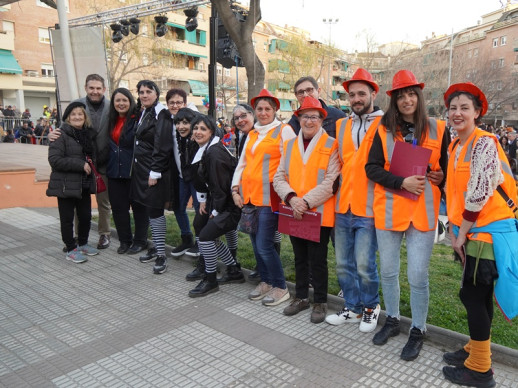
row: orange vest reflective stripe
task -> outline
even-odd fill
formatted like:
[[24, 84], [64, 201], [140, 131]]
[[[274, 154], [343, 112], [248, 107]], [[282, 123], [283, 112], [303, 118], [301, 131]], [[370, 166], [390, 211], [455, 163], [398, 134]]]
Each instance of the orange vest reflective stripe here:
[[243, 197], [244, 203], [250, 203], [257, 206], [270, 206], [270, 198], [271, 182], [280, 162], [281, 154], [280, 148], [282, 143], [282, 130], [285, 124], [280, 124], [279, 126], [272, 128], [262, 140], [258, 143], [253, 152], [252, 149], [258, 138], [258, 131], [252, 130], [248, 135], [249, 139], [245, 150], [246, 164], [242, 174], [240, 191]]
[[[298, 136], [288, 141], [284, 142], [284, 148], [286, 179], [296, 193], [298, 197], [303, 197], [304, 195], [323, 181], [325, 177], [331, 155], [338, 146], [336, 140], [324, 132], [312, 151], [306, 163], [303, 162], [303, 156], [300, 151], [298, 144]], [[335, 215], [334, 211], [335, 203], [335, 196], [333, 196], [316, 208], [309, 209], [312, 211], [320, 212], [322, 216], [321, 226], [333, 227]]]
[[[439, 188], [431, 184], [426, 178], [424, 191], [417, 200], [412, 200], [387, 191], [382, 185], [375, 184], [375, 196], [374, 203], [375, 225], [377, 229], [397, 231], [403, 231], [407, 230], [411, 222], [415, 228], [421, 231], [430, 231], [435, 230], [437, 221], [441, 197]], [[429, 119], [425, 138], [422, 146], [432, 150], [429, 165], [430, 169], [435, 171], [440, 169], [439, 161], [441, 156], [442, 141], [445, 129], [445, 121]], [[385, 161], [385, 170], [389, 170], [395, 143], [393, 135], [384, 126], [380, 125], [378, 131], [382, 142]], [[396, 141], [403, 141], [399, 132]]]
[[369, 180], [366, 175], [365, 167], [376, 130], [382, 117], [378, 117], [373, 120], [362, 141], [358, 150], [355, 150], [352, 134], [352, 124], [353, 120], [345, 118], [337, 121], [336, 125], [337, 131], [338, 150], [342, 165], [340, 180], [340, 185], [337, 196], [335, 212], [345, 214], [350, 208], [353, 215], [364, 217], [374, 217], [373, 211], [374, 191], [375, 183]]
[[[511, 198], [516, 198], [516, 186], [514, 178], [505, 153], [494, 135], [477, 128], [476, 128], [466, 142], [461, 150], [455, 167], [455, 151], [454, 146], [459, 147], [458, 142], [455, 141], [450, 144], [450, 155], [447, 174], [447, 205], [448, 217], [451, 223], [460, 227], [463, 219], [462, 215], [465, 209], [465, 197], [470, 176], [470, 168], [472, 151], [479, 138], [483, 136], [491, 137], [494, 140], [497, 147], [502, 170], [504, 177], [504, 181], [501, 185], [507, 195]], [[504, 219], [514, 218], [514, 214], [500, 194], [495, 190], [493, 194], [489, 199], [480, 212], [473, 227], [477, 227], [485, 226], [492, 222]], [[492, 243], [491, 235], [487, 233], [471, 233], [467, 236], [473, 240], [477, 240]]]

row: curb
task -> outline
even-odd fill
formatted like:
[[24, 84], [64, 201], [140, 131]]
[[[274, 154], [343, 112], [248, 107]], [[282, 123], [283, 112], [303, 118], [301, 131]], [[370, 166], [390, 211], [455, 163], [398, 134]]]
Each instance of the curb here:
[[[440, 346], [445, 351], [453, 351], [465, 345], [469, 340], [469, 336], [440, 327], [427, 324], [426, 339]], [[493, 361], [518, 369], [518, 350], [492, 343], [491, 348]], [[338, 311], [342, 309], [344, 304], [343, 299], [335, 295], [328, 294], [328, 309]], [[175, 260], [187, 261], [192, 263], [194, 258], [184, 255], [177, 257], [172, 257], [170, 253], [173, 247], [166, 244], [166, 256]], [[400, 324], [402, 332], [410, 330], [411, 324], [411, 319], [407, 317], [401, 316]], [[287, 281], [287, 286], [291, 294], [295, 292], [295, 284]], [[116, 229], [111, 227], [111, 236], [118, 239], [118, 235]], [[385, 314], [382, 314], [378, 319], [379, 324], [383, 325], [385, 321]], [[95, 221], [91, 222], [92, 229], [97, 231], [98, 225]], [[242, 271], [247, 277], [251, 271], [243, 268]], [[310, 289], [309, 296], [311, 300], [313, 294], [312, 289]]]

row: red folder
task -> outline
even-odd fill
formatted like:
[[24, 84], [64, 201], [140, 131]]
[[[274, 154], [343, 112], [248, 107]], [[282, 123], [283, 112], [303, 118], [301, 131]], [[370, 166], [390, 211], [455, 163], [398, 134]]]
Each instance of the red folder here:
[[320, 242], [320, 231], [322, 214], [318, 212], [305, 211], [301, 220], [294, 219], [292, 207], [281, 204], [279, 206], [278, 232], [300, 238], [316, 242]]
[[[392, 156], [389, 172], [397, 176], [406, 177], [417, 175], [425, 176], [427, 171], [428, 164], [433, 150], [424, 147], [396, 140]], [[418, 196], [404, 189], [391, 189], [387, 188], [385, 190], [412, 200], [417, 200]]]

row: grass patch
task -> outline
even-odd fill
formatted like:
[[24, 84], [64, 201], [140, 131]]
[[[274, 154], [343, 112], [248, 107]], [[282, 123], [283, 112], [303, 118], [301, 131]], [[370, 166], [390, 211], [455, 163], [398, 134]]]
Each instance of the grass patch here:
[[[427, 323], [436, 326], [446, 328], [453, 331], [468, 335], [467, 316], [465, 309], [458, 296], [461, 276], [461, 265], [453, 260], [451, 247], [435, 243], [432, 254], [429, 271], [430, 299]], [[492, 342], [518, 350], [518, 331], [514, 325], [518, 323], [518, 317], [512, 320], [511, 323], [507, 322], [495, 304], [495, 308], [492, 329]], [[400, 308], [401, 315], [411, 318], [410, 299], [410, 289], [406, 273], [407, 266], [406, 255], [406, 247], [404, 243], [401, 249], [401, 261], [400, 284], [401, 293]], [[255, 259], [249, 236], [245, 234], [239, 233], [238, 250], [238, 260], [244, 268], [251, 269], [255, 267]], [[287, 235], [283, 235], [281, 249], [281, 259], [287, 280], [291, 282], [295, 282], [295, 275], [292, 246]], [[336, 295], [340, 290], [336, 274], [334, 248], [329, 243], [328, 257], [329, 279], [329, 293]], [[181, 241], [179, 229], [174, 214], [166, 214], [167, 226], [166, 243], [175, 247]], [[188, 211], [191, 222], [194, 216], [193, 211]], [[382, 291], [380, 291], [382, 308], [384, 306]]]

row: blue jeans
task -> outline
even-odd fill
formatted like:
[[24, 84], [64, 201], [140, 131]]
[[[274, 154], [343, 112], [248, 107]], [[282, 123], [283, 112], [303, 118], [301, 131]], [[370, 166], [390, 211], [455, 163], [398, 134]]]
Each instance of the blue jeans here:
[[429, 282], [428, 269], [434, 242], [435, 231], [423, 232], [415, 229], [411, 223], [409, 227], [405, 232], [389, 231], [376, 229], [377, 240], [379, 245], [381, 281], [387, 316], [399, 318], [400, 314], [399, 310], [400, 292], [399, 282], [400, 260], [400, 250], [403, 234], [406, 238], [407, 252], [407, 274], [411, 292], [410, 301], [412, 316], [412, 326], [425, 332], [429, 300]]
[[379, 281], [376, 262], [376, 252], [377, 248], [376, 235], [373, 218], [360, 217], [352, 214], [350, 210], [344, 214], [336, 214], [335, 223], [335, 248], [337, 277], [345, 299], [345, 306], [357, 314], [363, 313], [363, 308], [375, 308], [379, 303]]
[[175, 217], [179, 226], [182, 236], [192, 234], [189, 219], [186, 210], [189, 199], [192, 197], [192, 203], [195, 210], [197, 213], [199, 208], [199, 204], [197, 199], [196, 192], [192, 183], [185, 182], [182, 178], [179, 178], [179, 204], [178, 209], [174, 211]]
[[258, 271], [262, 281], [275, 287], [285, 289], [286, 285], [284, 273], [280, 258], [274, 246], [274, 238], [278, 225], [278, 215], [273, 213], [268, 205], [263, 207], [257, 207], [257, 213], [258, 221], [257, 233], [250, 235], [254, 252], [257, 262]]

